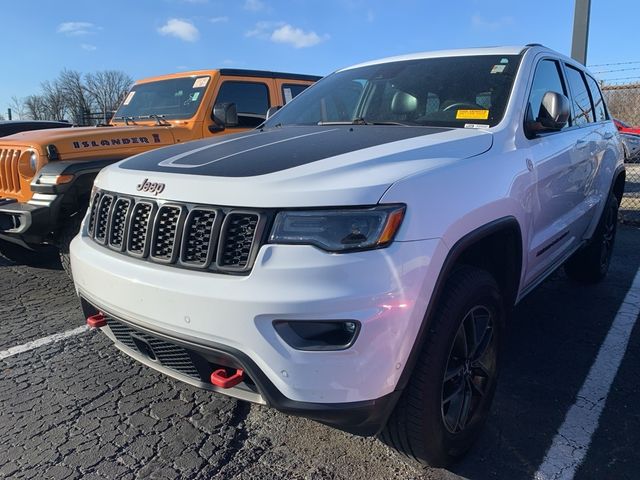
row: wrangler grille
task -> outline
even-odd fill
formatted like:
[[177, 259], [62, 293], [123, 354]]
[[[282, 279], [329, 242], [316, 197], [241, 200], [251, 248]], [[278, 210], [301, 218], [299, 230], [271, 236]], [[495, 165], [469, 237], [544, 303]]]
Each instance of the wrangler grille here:
[[0, 193], [18, 193], [20, 190], [20, 179], [18, 166], [21, 153], [20, 149], [0, 148]]
[[88, 235], [98, 243], [120, 252], [150, 261], [188, 268], [234, 273], [249, 273], [261, 242], [266, 219], [263, 213], [220, 208], [208, 206], [179, 204], [128, 197], [98, 191], [92, 198], [88, 222]]

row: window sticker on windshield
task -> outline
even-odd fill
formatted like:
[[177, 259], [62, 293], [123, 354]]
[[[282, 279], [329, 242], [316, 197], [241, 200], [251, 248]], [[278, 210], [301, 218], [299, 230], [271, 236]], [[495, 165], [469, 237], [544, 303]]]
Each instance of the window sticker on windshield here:
[[487, 120], [489, 116], [489, 110], [457, 110], [456, 115], [456, 119], [482, 120]]
[[508, 64], [509, 61], [508, 58], [502, 58], [500, 62], [502, 64]]
[[129, 105], [129, 104], [133, 98], [136, 92], [135, 91], [131, 91], [127, 96], [124, 101], [123, 103], [125, 106]]
[[492, 74], [501, 73], [505, 70], [506, 66], [507, 65], [501, 64], [497, 64], [493, 66], [490, 72]]
[[209, 79], [209, 77], [200, 77], [195, 80], [192, 88], [201, 88], [205, 87], [208, 83]]
[[490, 125], [484, 124], [480, 124], [466, 123], [463, 128], [483, 129], [487, 129], [490, 128]]
[[194, 92], [191, 97], [191, 101], [194, 102], [199, 98], [200, 92]]
[[283, 90], [285, 102], [285, 104], [290, 102], [293, 98], [291, 88], [285, 87]]

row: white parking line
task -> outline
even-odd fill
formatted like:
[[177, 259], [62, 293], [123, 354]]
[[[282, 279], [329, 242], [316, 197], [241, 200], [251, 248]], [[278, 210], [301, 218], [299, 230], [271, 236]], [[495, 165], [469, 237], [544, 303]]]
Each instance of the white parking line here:
[[12, 347], [6, 350], [0, 351], [0, 360], [22, 353], [26, 352], [45, 345], [57, 342], [64, 339], [81, 334], [87, 331], [88, 327], [86, 325], [77, 328], [34, 340], [25, 344]]
[[625, 354], [632, 331], [640, 312], [640, 271], [638, 271], [631, 286], [622, 303], [584, 383], [576, 398], [575, 402], [568, 412], [535, 476], [535, 480], [570, 480], [574, 478], [576, 471], [586, 456], [592, 437], [596, 430], [612, 384]]

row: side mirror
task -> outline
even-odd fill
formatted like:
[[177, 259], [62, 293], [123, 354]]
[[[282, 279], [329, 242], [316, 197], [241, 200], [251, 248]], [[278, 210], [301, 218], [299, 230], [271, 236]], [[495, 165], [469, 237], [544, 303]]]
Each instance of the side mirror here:
[[281, 106], [273, 106], [269, 108], [266, 113], [266, 120], [267, 120], [272, 116], [279, 110], [283, 107]]
[[536, 120], [526, 122], [526, 130], [533, 135], [540, 133], [555, 131], [559, 131], [567, 125], [570, 113], [570, 103], [568, 98], [564, 95], [556, 92], [548, 91], [543, 95], [541, 103], [539, 107], [538, 115]]
[[209, 127], [210, 131], [214, 132], [221, 131], [228, 127], [236, 127], [238, 124], [238, 120], [236, 104], [231, 102], [226, 103], [219, 103], [214, 105], [212, 117], [215, 124]]

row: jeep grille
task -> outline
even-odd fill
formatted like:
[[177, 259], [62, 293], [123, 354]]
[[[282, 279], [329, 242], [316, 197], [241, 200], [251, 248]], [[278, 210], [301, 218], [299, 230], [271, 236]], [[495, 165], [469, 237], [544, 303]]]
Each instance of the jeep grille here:
[[14, 194], [20, 192], [20, 180], [18, 167], [21, 150], [5, 148], [0, 148], [0, 194], [5, 193], [10, 193]]
[[87, 234], [96, 242], [124, 254], [154, 262], [168, 264], [180, 267], [231, 273], [249, 273], [262, 240], [267, 217], [263, 212], [150, 200], [104, 192], [96, 192], [91, 200]]

